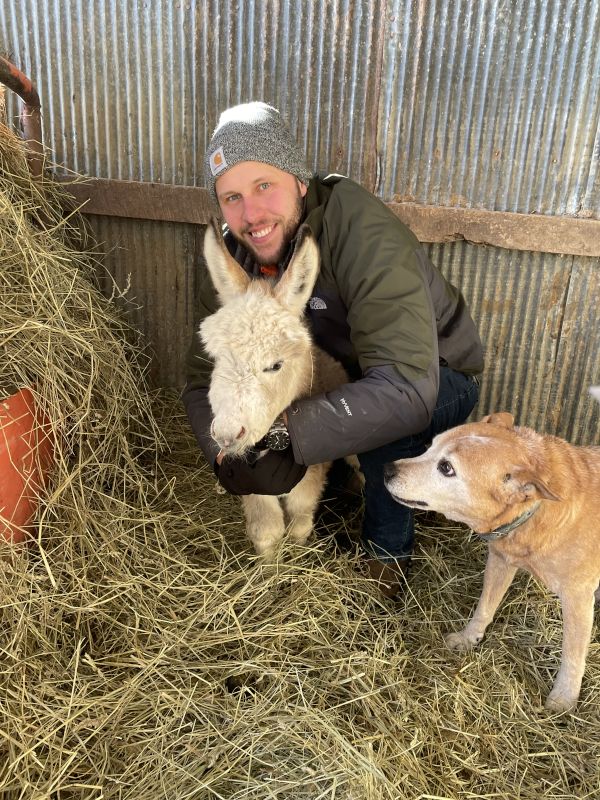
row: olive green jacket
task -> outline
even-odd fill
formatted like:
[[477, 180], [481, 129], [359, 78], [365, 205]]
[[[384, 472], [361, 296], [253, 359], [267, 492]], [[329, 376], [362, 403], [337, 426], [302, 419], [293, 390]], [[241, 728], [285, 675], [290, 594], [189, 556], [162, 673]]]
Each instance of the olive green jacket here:
[[[412, 232], [379, 200], [349, 178], [315, 175], [306, 194], [304, 220], [318, 240], [321, 261], [320, 272], [306, 311], [315, 342], [344, 364], [352, 380], [330, 393], [297, 401], [287, 419], [296, 461], [311, 464], [365, 451], [418, 432], [428, 427], [438, 394], [440, 363], [467, 374], [479, 374], [484, 367], [481, 340], [460, 292], [450, 284], [432, 264]], [[212, 464], [218, 449], [209, 436], [211, 413], [207, 395], [212, 365], [203, 350], [199, 336], [194, 336], [187, 358], [187, 383], [182, 397], [200, 446]], [[201, 320], [219, 306], [207, 272], [200, 289], [200, 314]], [[250, 274], [260, 274], [245, 250], [226, 234], [229, 250]]]

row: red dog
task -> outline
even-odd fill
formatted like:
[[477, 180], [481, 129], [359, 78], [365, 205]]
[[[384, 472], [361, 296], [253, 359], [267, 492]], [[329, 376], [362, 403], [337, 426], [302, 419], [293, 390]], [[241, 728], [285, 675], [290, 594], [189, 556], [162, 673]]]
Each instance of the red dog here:
[[600, 447], [576, 447], [557, 437], [541, 435], [528, 428], [514, 427], [511, 413], [498, 413], [484, 418], [481, 422], [460, 426], [435, 437], [429, 450], [420, 457], [397, 461], [386, 466], [386, 486], [396, 500], [411, 507], [433, 509], [456, 521], [465, 523], [489, 543], [482, 595], [472, 618], [463, 631], [448, 635], [446, 642], [452, 649], [466, 649], [480, 642], [518, 568], [523, 568], [547, 585], [561, 600], [564, 630], [561, 666], [545, 707], [557, 711], [572, 710], [578, 700], [593, 623], [594, 596], [600, 601]]

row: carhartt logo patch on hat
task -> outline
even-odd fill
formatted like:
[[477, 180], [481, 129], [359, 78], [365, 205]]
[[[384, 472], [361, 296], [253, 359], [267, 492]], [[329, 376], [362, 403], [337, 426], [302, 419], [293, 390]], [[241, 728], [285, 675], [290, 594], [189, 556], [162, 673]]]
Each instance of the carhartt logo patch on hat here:
[[215, 176], [227, 168], [227, 162], [226, 162], [222, 147], [218, 147], [210, 156], [209, 162], [212, 175]]

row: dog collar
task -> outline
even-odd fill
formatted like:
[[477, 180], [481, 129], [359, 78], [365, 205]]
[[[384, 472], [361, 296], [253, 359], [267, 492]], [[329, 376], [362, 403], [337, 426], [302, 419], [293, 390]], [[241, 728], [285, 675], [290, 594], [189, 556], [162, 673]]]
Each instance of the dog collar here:
[[473, 531], [482, 541], [491, 541], [503, 538], [529, 520], [538, 509], [542, 501], [539, 501], [530, 508], [510, 523], [507, 523], [494, 530], [487, 533], [480, 533]]

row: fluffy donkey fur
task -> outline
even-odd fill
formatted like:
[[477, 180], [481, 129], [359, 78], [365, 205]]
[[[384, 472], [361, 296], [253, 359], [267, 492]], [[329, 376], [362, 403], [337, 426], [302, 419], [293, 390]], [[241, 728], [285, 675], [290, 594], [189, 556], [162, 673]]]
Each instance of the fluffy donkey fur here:
[[[206, 264], [223, 307], [202, 322], [200, 333], [205, 349], [215, 362], [208, 396], [214, 416], [210, 433], [226, 455], [241, 457], [253, 444], [264, 436], [276, 418], [297, 399], [328, 391], [347, 381], [345, 370], [339, 363], [314, 345], [304, 319], [304, 311], [318, 274], [319, 258], [317, 246], [308, 227], [301, 230], [292, 260], [279, 282], [250, 278], [227, 251], [217, 222], [213, 220], [205, 234], [204, 253]], [[315, 511], [325, 483], [330, 462], [310, 466], [302, 480], [288, 494], [281, 496], [250, 495], [242, 497], [247, 533], [257, 553], [268, 559], [273, 557], [287, 527], [290, 536], [296, 542], [305, 543], [312, 531]]]

